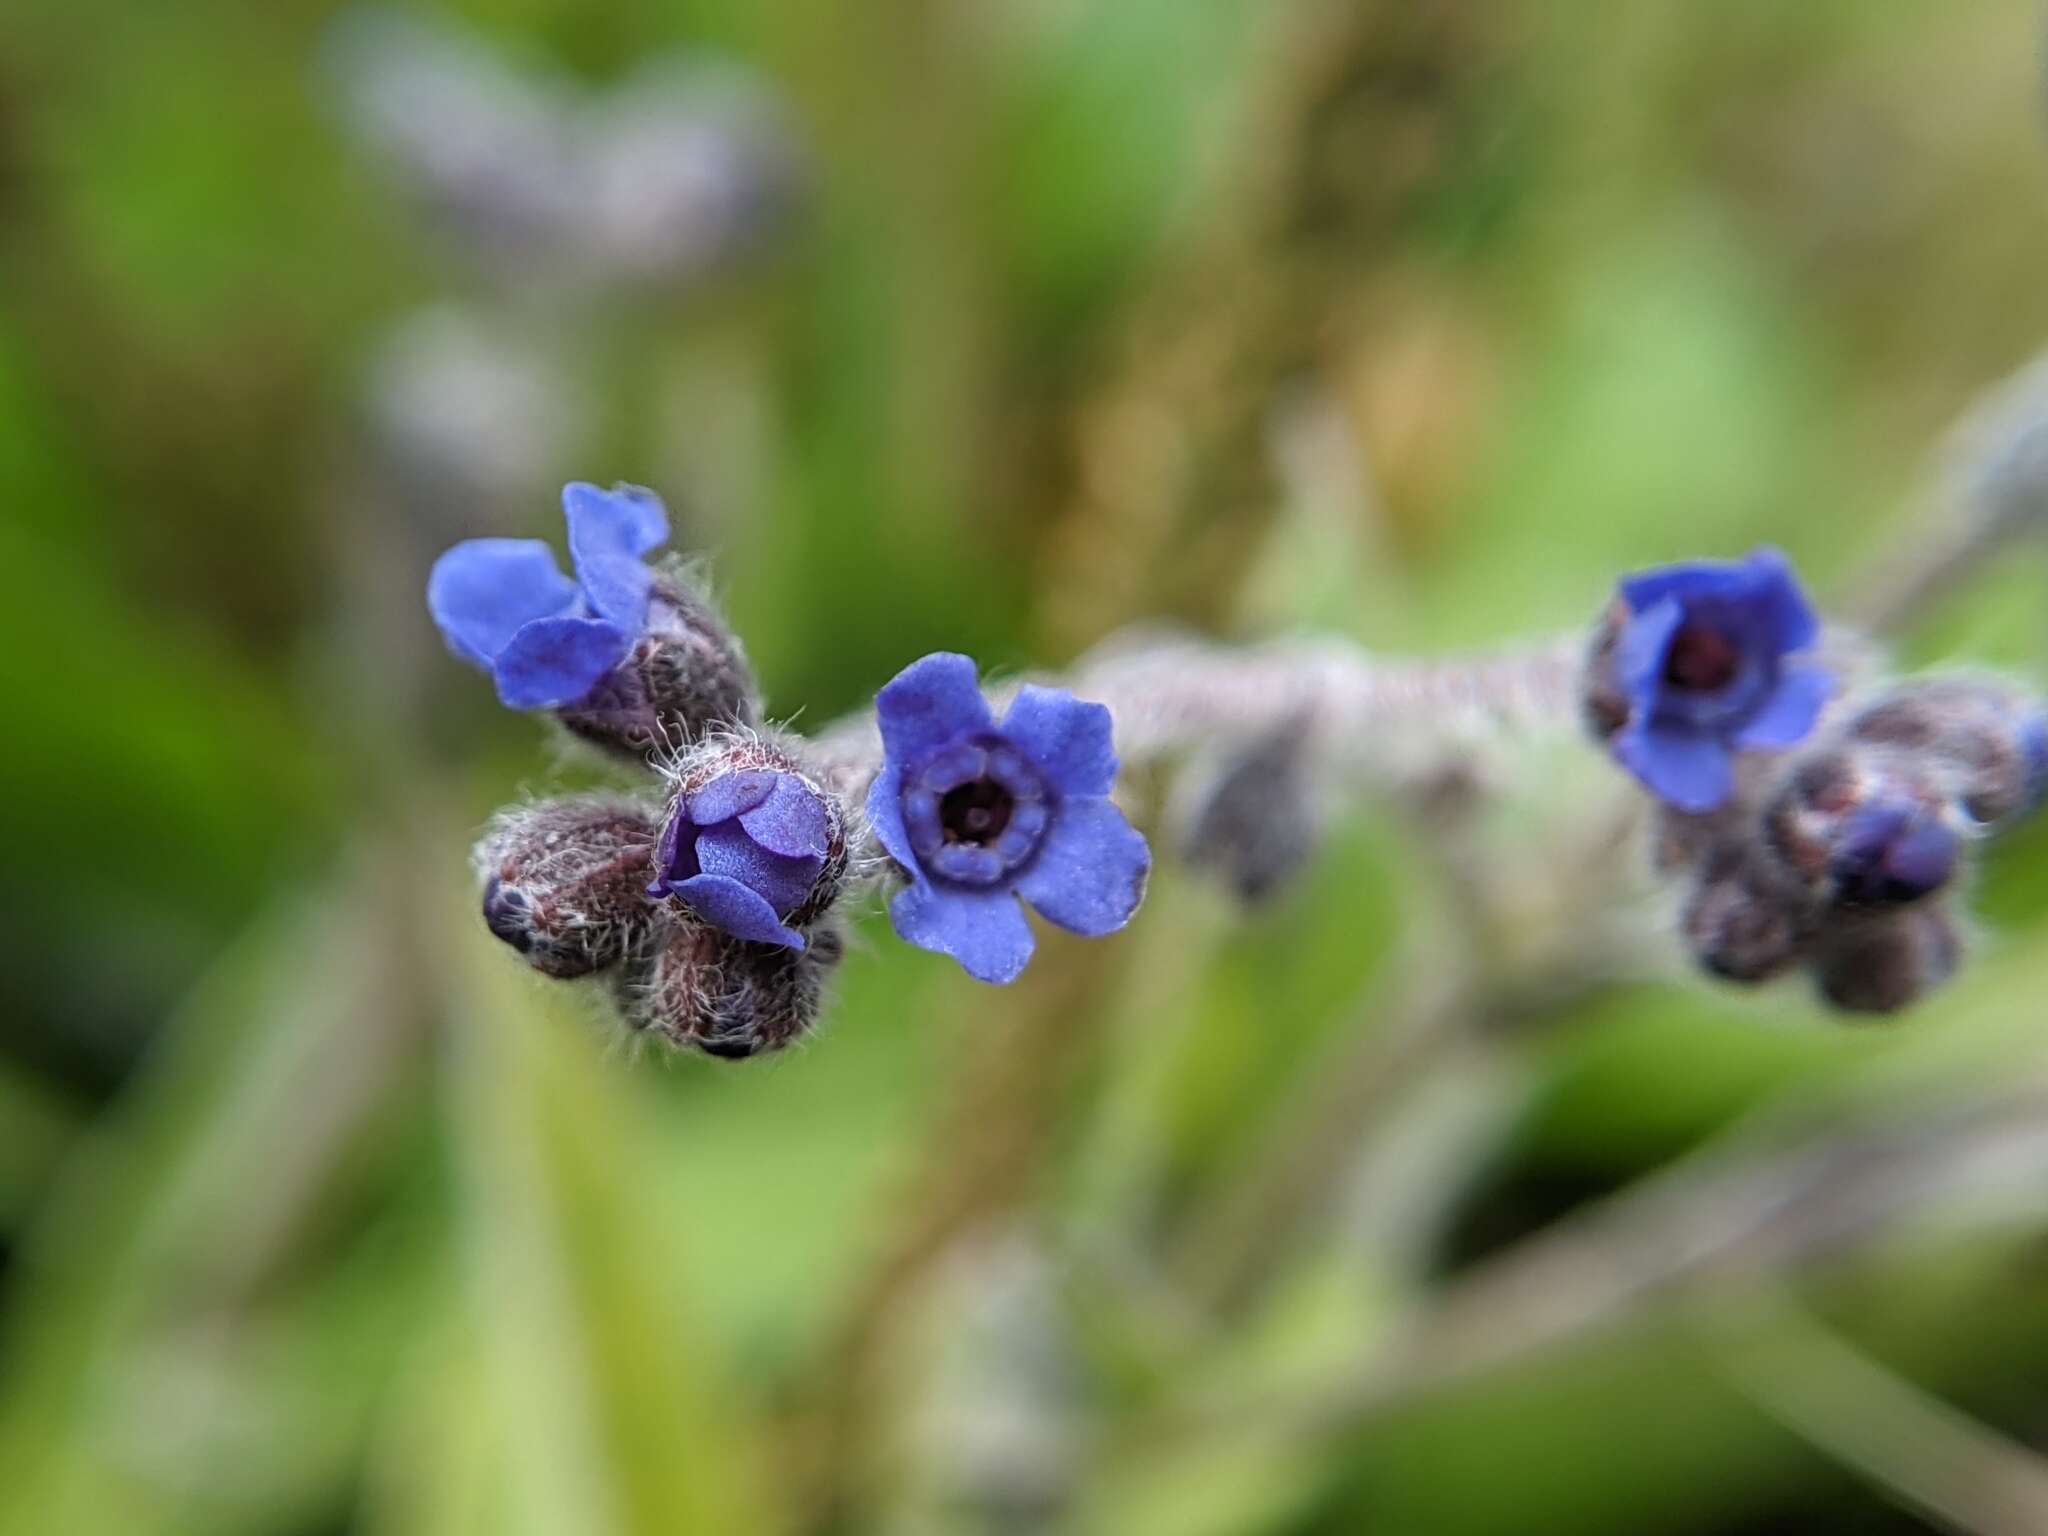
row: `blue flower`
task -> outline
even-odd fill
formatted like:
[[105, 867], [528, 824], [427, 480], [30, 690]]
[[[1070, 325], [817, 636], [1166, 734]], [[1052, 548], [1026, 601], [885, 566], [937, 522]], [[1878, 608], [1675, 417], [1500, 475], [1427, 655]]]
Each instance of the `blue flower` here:
[[1724, 804], [1734, 791], [1733, 758], [1738, 751], [1787, 749], [1809, 734], [1834, 689], [1834, 678], [1824, 667], [1799, 657], [1818, 641], [1820, 624], [1783, 554], [1763, 548], [1739, 562], [1700, 562], [1669, 566], [1631, 576], [1620, 583], [1621, 626], [1613, 656], [1616, 682], [1627, 705], [1627, 720], [1609, 744], [1614, 756], [1658, 797], [1684, 812], [1707, 812]]
[[743, 940], [804, 950], [807, 939], [785, 921], [812, 902], [837, 841], [831, 809], [818, 789], [796, 773], [765, 767], [749, 767], [721, 773], [699, 788], [678, 792], [655, 853], [656, 878], [646, 893], [655, 900], [671, 896], [706, 923]]
[[999, 726], [978, 685], [975, 663], [964, 655], [938, 652], [910, 665], [880, 691], [875, 705], [886, 758], [865, 806], [875, 835], [912, 882], [891, 903], [892, 924], [907, 942], [954, 957], [976, 979], [1002, 984], [1017, 977], [1033, 953], [1034, 939], [1017, 897], [1058, 926], [1090, 937], [1121, 929], [1141, 902], [1151, 863], [1147, 845], [1107, 797], [1118, 767], [1109, 709], [1055, 689], [1025, 685]]
[[669, 538], [668, 520], [661, 501], [650, 491], [622, 484], [607, 492], [586, 483], [571, 483], [562, 492], [576, 582], [562, 575], [548, 546], [539, 540], [492, 538], [464, 541], [444, 553], [432, 568], [427, 590], [428, 609], [454, 653], [493, 675], [501, 702], [514, 709], [558, 708], [581, 700], [628, 656], [647, 620], [653, 573], [642, 558]]

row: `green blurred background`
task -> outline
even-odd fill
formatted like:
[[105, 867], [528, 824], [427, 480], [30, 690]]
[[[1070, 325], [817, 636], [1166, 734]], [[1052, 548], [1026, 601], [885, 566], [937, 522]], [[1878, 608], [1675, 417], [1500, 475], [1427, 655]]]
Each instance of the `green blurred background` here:
[[[1550, 852], [1610, 786], [1579, 748], [1529, 745], [1464, 868], [1405, 807], [1358, 806], [1299, 889], [1250, 916], [1168, 859], [1130, 931], [1094, 946], [1051, 937], [1023, 982], [996, 993], [893, 941], [871, 913], [816, 1041], [743, 1068], [626, 1049], [580, 994], [531, 979], [480, 928], [463, 864], [472, 833], [504, 799], [589, 778], [441, 649], [419, 602], [432, 554], [468, 533], [555, 533], [563, 478], [654, 484], [711, 568], [779, 713], [822, 723], [929, 648], [969, 649], [991, 668], [1060, 664], [1125, 623], [1167, 617], [1236, 637], [1316, 625], [1395, 651], [1493, 643], [1582, 623], [1628, 565], [1776, 541], [1834, 598], [1918, 515], [1941, 431], [2048, 334], [2048, 201], [2034, 0], [469, 0], [435, 15], [513, 71], [601, 92], [654, 56], [712, 55], [774, 94], [803, 167], [786, 218], [712, 272], [581, 285], [495, 266], [499, 241], [432, 219], [348, 119], [327, 5], [16, 0], [0, 33], [0, 807], [0, 1519], [29, 1533], [451, 1532], [1767, 1533], [2048, 1530], [2034, 1443], [2048, 1442], [2047, 835], [2023, 832], [1989, 862], [1966, 976], [1896, 1025], [1846, 1027], [1791, 987], [1755, 997], [1588, 957], [1586, 903]], [[2040, 675], [2044, 576], [2031, 556], [2004, 563], [1907, 639], [1914, 660], [1966, 657]], [[465, 478], [404, 445], [448, 412], [499, 456]], [[403, 374], [422, 334], [469, 347], [469, 372]], [[496, 343], [530, 370], [497, 394]]]

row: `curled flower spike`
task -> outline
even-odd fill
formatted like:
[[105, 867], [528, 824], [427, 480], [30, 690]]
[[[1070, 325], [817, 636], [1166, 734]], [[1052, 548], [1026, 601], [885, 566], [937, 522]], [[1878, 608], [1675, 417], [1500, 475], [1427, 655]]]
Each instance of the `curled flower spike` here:
[[576, 582], [562, 575], [547, 544], [537, 540], [490, 538], [465, 541], [442, 554], [430, 574], [427, 597], [430, 612], [454, 653], [493, 675], [501, 701], [513, 709], [559, 708], [582, 700], [630, 654], [647, 621], [655, 575], [642, 558], [667, 540], [670, 526], [661, 500], [648, 490], [622, 485], [608, 492], [586, 483], [571, 483], [562, 492]]
[[1734, 758], [1739, 752], [1783, 750], [1810, 733], [1835, 686], [1827, 669], [1800, 656], [1819, 640], [1820, 625], [1783, 554], [1764, 548], [1737, 563], [1697, 562], [1659, 568], [1626, 578], [1598, 638], [1588, 671], [1585, 707], [1589, 724], [1615, 757], [1657, 797], [1685, 813], [1707, 813], [1726, 803], [1735, 791]]
[[681, 775], [655, 857], [655, 878], [646, 891], [651, 899], [671, 898], [695, 918], [742, 940], [803, 950], [807, 939], [789, 920], [813, 915], [831, 901], [845, 863], [845, 835], [837, 803], [772, 749], [750, 743], [712, 753]]
[[1117, 770], [1109, 710], [1056, 689], [1023, 686], [1000, 726], [980, 690], [974, 661], [963, 655], [937, 652], [910, 665], [879, 692], [875, 706], [886, 758], [867, 799], [867, 814], [876, 836], [911, 882], [891, 903], [891, 920], [900, 936], [919, 947], [950, 955], [979, 980], [1004, 984], [1020, 974], [1035, 948], [1032, 933], [1017, 903], [1020, 897], [1056, 925], [1090, 937], [1121, 929], [1141, 902], [1150, 868], [1149, 847], [1107, 797]]

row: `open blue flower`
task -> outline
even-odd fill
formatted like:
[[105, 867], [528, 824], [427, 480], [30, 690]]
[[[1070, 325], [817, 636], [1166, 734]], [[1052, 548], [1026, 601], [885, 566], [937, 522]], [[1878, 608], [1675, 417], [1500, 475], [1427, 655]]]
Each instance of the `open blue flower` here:
[[653, 574], [642, 557], [665, 542], [670, 532], [664, 506], [652, 492], [623, 484], [608, 492], [590, 484], [570, 483], [562, 492], [575, 582], [561, 574], [549, 545], [539, 540], [488, 538], [460, 542], [435, 561], [427, 588], [428, 609], [454, 653], [493, 675], [501, 702], [514, 709], [556, 708], [577, 703], [627, 657], [647, 620]]
[[907, 942], [954, 957], [976, 979], [1003, 984], [1019, 975], [1033, 952], [1035, 939], [1017, 901], [1020, 897], [1056, 925], [1090, 937], [1121, 929], [1141, 902], [1150, 868], [1150, 849], [1107, 797], [1117, 770], [1109, 709], [1055, 689], [1026, 685], [999, 726], [979, 688], [975, 663], [963, 654], [937, 653], [914, 662], [881, 690], [875, 706], [886, 758], [865, 806], [876, 836], [912, 882], [891, 901], [892, 924]]
[[820, 792], [798, 774], [757, 766], [724, 773], [693, 792], [678, 793], [658, 845], [650, 898], [674, 897], [703, 921], [740, 939], [803, 950], [805, 937], [785, 921], [811, 901], [832, 849], [832, 815]]
[[1784, 555], [1764, 548], [1737, 562], [1697, 562], [1664, 567], [1625, 578], [1619, 588], [1626, 612], [1613, 656], [1617, 682], [1628, 704], [1628, 719], [1610, 743], [1613, 754], [1657, 796], [1680, 810], [1697, 813], [1716, 809], [1734, 792], [1733, 758], [1738, 751], [1785, 749], [1810, 732], [1835, 686], [1827, 669], [1799, 656], [1818, 642], [1820, 624]]

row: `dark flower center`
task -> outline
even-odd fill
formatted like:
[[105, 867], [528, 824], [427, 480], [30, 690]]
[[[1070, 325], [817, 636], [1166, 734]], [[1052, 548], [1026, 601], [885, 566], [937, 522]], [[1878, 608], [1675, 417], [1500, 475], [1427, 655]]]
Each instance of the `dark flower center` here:
[[1673, 636], [1665, 660], [1664, 679], [1672, 686], [1689, 691], [1712, 692], [1724, 688], [1734, 680], [1740, 668], [1740, 651], [1723, 630], [1702, 623], [1692, 622], [1681, 626]]
[[1010, 791], [992, 779], [983, 777], [955, 787], [941, 797], [939, 807], [940, 826], [948, 843], [970, 843], [984, 846], [997, 838], [1009, 824], [1015, 803]]

